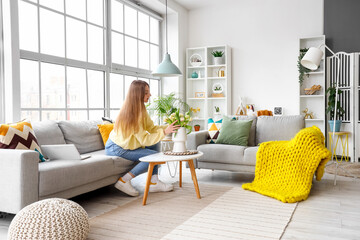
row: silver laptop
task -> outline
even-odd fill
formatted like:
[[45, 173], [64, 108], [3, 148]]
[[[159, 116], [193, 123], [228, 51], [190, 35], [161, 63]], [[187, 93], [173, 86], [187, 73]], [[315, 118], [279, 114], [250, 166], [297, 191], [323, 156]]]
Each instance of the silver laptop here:
[[61, 159], [72, 160], [83, 160], [87, 158], [88, 158], [92, 157], [88, 155], [80, 155], [79, 151], [77, 149], [74, 144], [60, 144], [56, 145], [41, 145], [41, 151], [42, 149], [44, 155], [51, 160], [57, 160]]

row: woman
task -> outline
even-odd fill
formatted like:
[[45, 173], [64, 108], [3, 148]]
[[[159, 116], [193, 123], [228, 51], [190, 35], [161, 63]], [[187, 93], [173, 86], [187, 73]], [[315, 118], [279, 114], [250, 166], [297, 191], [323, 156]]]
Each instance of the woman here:
[[[148, 162], [139, 162], [139, 158], [149, 155], [157, 153], [157, 151], [153, 149], [153, 145], [162, 140], [165, 135], [175, 132], [180, 126], [172, 124], [167, 126], [155, 126], [147, 112], [144, 103], [148, 102], [151, 95], [148, 83], [140, 80], [134, 80], [131, 84], [124, 103], [116, 119], [113, 130], [110, 135], [105, 147], [106, 154], [112, 156], [117, 156], [136, 162], [136, 166], [118, 180], [114, 187], [131, 196], [138, 196], [139, 192], [132, 186], [130, 180], [148, 170]], [[151, 179], [150, 192], [169, 191], [173, 190], [173, 186], [169, 184], [166, 184], [158, 180], [158, 170], [157, 165], [154, 168]]]

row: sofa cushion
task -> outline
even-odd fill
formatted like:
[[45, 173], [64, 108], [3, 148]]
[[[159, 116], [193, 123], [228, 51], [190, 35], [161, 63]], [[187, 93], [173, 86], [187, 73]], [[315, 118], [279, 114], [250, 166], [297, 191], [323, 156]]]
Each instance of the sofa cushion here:
[[39, 145], [45, 145], [62, 144], [66, 144], [64, 137], [57, 123], [54, 121], [46, 120], [48, 121], [36, 122], [32, 123], [33, 127], [33, 128], [38, 140]]
[[221, 144], [204, 144], [199, 146], [198, 146], [197, 150], [203, 152], [203, 156], [198, 159], [198, 161], [214, 162], [226, 164], [240, 164], [243, 162], [244, 158], [244, 151], [246, 147], [242, 146], [233, 145]]
[[220, 132], [220, 130], [222, 123], [223, 119], [214, 120], [213, 118], [209, 118], [208, 121], [208, 134], [207, 143], [215, 143]]
[[258, 117], [256, 128], [256, 144], [269, 141], [290, 140], [295, 136], [298, 131], [305, 127], [305, 123], [304, 116], [298, 115], [292, 116], [262, 116]]
[[256, 131], [257, 117], [255, 116], [237, 116], [237, 119], [240, 120], [252, 120], [252, 124], [250, 130], [248, 141], [248, 146], [255, 146], [256, 135]]
[[74, 144], [80, 153], [81, 154], [103, 149], [104, 147], [103, 141], [97, 126], [97, 124], [101, 124], [102, 122], [101, 120], [95, 121], [97, 120], [91, 120], [89, 121], [59, 121], [58, 124], [64, 136], [65, 140], [67, 144]]
[[133, 162], [118, 157], [114, 158], [110, 156], [92, 153], [88, 153], [93, 157], [83, 160], [57, 160], [46, 162], [39, 164], [39, 195], [44, 196], [66, 190], [86, 184], [108, 177], [114, 175], [120, 174], [129, 170], [133, 166]]
[[108, 139], [111, 131], [113, 130], [114, 126], [114, 124], [99, 124], [97, 125], [101, 135], [104, 145], [105, 146]]
[[243, 164], [253, 166], [257, 165], [256, 164], [256, 155], [259, 147], [257, 146], [255, 147], [249, 147], [245, 149], [244, 154], [244, 160]]
[[231, 119], [225, 116], [224, 115], [222, 127], [220, 133], [216, 142], [218, 144], [226, 144], [235, 145], [246, 146], [248, 145], [248, 141], [250, 129], [252, 124], [252, 120], [239, 120]]

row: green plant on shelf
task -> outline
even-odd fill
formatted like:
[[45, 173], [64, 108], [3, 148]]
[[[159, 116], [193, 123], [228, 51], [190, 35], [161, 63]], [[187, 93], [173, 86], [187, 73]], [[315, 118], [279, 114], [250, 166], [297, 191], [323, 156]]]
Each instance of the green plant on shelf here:
[[223, 89], [219, 86], [216, 86], [214, 90], [217, 91], [221, 91]]
[[215, 108], [215, 112], [218, 113], [220, 112], [220, 108], [216, 106], [213, 108]]
[[211, 54], [215, 57], [222, 57], [224, 54], [224, 52], [222, 51], [213, 51]]
[[308, 77], [309, 76], [309, 72], [313, 71], [305, 67], [301, 64], [301, 61], [304, 56], [308, 50], [308, 48], [302, 48], [304, 49], [300, 49], [300, 53], [298, 57], [298, 61], [297, 63], [299, 74], [299, 81], [300, 85], [302, 85], [305, 75]]

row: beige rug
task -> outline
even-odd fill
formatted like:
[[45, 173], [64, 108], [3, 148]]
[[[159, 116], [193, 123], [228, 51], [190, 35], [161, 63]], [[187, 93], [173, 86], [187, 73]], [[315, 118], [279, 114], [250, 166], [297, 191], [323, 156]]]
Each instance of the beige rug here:
[[186, 182], [180, 190], [177, 186], [173, 192], [161, 193], [149, 193], [147, 206], [142, 206], [142, 198], [140, 197], [120, 207], [102, 215], [90, 219], [90, 232], [88, 239], [108, 240], [113, 239], [184, 239], [268, 239], [280, 239], [294, 212], [297, 204], [286, 204], [274, 199], [252, 192], [244, 190], [240, 187], [229, 187], [209, 185], [200, 185], [201, 199], [197, 199], [193, 185]]
[[[338, 165], [340, 166], [338, 169], [337, 175], [349, 177], [354, 177], [354, 176], [358, 178], [360, 177], [360, 163], [344, 162], [342, 162]], [[335, 174], [336, 164], [330, 164], [332, 165], [328, 165], [325, 169], [325, 172], [332, 174]], [[342, 170], [345, 169], [346, 171]]]

